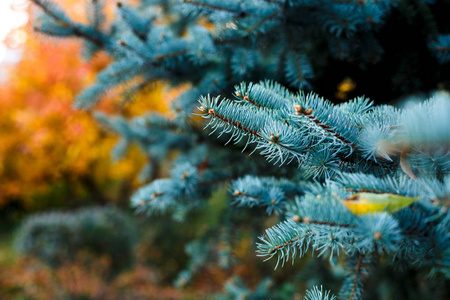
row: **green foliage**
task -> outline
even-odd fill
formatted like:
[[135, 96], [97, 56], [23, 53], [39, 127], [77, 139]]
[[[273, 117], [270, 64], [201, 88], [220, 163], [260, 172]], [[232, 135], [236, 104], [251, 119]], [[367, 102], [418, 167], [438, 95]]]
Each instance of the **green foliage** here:
[[136, 240], [136, 228], [131, 219], [121, 211], [113, 207], [97, 208], [93, 207], [81, 209], [74, 212], [52, 212], [39, 214], [28, 217], [19, 228], [16, 239], [16, 248], [21, 254], [39, 259], [53, 267], [57, 267], [66, 262], [76, 259], [81, 252], [85, 252], [95, 255], [107, 255], [111, 260], [111, 266], [114, 273], [129, 266], [133, 261], [133, 250]]

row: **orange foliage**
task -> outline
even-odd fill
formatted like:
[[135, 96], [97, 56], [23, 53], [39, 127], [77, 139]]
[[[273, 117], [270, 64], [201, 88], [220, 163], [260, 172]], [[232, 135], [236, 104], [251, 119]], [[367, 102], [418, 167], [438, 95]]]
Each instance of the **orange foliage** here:
[[22, 298], [39, 300], [56, 299], [103, 299], [108, 300], [131, 299], [183, 299], [181, 292], [172, 287], [166, 287], [159, 285], [155, 272], [142, 264], [138, 264], [130, 270], [124, 272], [114, 278], [109, 278], [109, 262], [107, 258], [101, 257], [94, 257], [89, 263], [85, 262], [86, 257], [81, 257], [77, 261], [65, 264], [57, 269], [52, 269], [36, 261], [24, 259], [20, 260], [12, 265], [6, 270], [0, 271], [0, 293], [5, 300]]
[[[99, 54], [90, 63], [82, 61], [80, 54], [80, 44], [77, 40], [51, 41], [41, 41], [42, 36], [36, 36], [28, 26], [25, 30], [28, 37], [23, 49], [21, 61], [9, 69], [7, 78], [0, 85], [0, 207], [13, 200], [20, 200], [25, 207], [33, 208], [32, 196], [38, 194], [46, 194], [55, 183], [79, 181], [80, 178], [95, 185], [121, 180], [125, 178], [133, 178], [144, 163], [144, 157], [137, 149], [127, 158], [114, 165], [110, 161], [110, 151], [118, 138], [105, 134], [88, 112], [72, 109], [74, 98], [80, 91], [94, 81], [97, 73], [108, 64], [109, 58], [104, 54]], [[138, 96], [133, 103], [121, 105], [120, 100], [111, 93], [107, 96], [109, 100], [103, 102], [96, 108], [108, 113], [120, 113], [130, 116], [149, 110], [167, 111], [167, 103], [163, 101], [164, 96], [162, 84], [158, 84], [151, 92]], [[66, 1], [68, 3], [81, 1]]]

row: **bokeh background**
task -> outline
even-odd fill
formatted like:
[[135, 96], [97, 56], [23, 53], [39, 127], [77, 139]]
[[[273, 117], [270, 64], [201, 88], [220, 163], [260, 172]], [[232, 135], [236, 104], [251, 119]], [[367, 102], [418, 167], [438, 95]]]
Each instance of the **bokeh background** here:
[[[32, 9], [26, 0], [0, 0], [0, 299], [152, 299], [156, 298], [177, 299], [182, 297], [180, 292], [170, 287], [175, 276], [187, 259], [183, 246], [167, 251], [167, 242], [161, 240], [162, 231], [155, 231], [151, 225], [162, 223], [161, 219], [135, 216], [129, 208], [129, 196], [138, 184], [138, 173], [146, 159], [138, 149], [131, 148], [125, 158], [112, 162], [110, 153], [118, 138], [99, 126], [89, 112], [72, 109], [74, 96], [94, 80], [98, 71], [105, 67], [110, 59], [104, 54], [98, 54], [90, 63], [80, 59], [81, 46], [74, 40], [56, 40], [34, 33], [32, 26]], [[168, 100], [179, 91], [165, 91], [162, 83], [136, 97], [132, 103], [119, 103], [111, 92], [96, 109], [111, 114], [136, 115], [148, 109], [166, 112]], [[82, 19], [85, 11], [85, 1], [61, 0], [59, 4], [69, 9], [74, 17]], [[50, 235], [45, 235], [49, 224], [54, 232]], [[169, 225], [165, 226], [165, 231], [176, 230]], [[179, 237], [178, 242], [183, 245], [183, 238]], [[53, 236], [52, 240], [46, 240], [46, 236]]]

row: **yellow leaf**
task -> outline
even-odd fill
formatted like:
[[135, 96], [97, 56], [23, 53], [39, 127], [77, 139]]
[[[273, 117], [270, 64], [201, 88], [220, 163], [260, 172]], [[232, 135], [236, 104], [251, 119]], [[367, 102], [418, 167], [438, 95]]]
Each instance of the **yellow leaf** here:
[[395, 194], [385, 193], [381, 194], [369, 193], [356, 193], [341, 202], [353, 213], [357, 215], [361, 214], [365, 214], [379, 212], [387, 212], [391, 213], [395, 212], [412, 204], [420, 199], [420, 197], [408, 197]]

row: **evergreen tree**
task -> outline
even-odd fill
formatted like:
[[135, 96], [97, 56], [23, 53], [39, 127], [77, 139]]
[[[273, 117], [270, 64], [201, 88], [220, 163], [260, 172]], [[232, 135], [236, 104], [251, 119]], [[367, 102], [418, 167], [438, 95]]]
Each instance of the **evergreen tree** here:
[[[364, 287], [373, 288], [373, 282], [382, 266], [434, 276], [433, 284], [442, 283], [444, 288], [434, 290], [423, 288], [414, 296], [412, 286], [403, 294], [393, 281], [387, 287], [407, 299], [424, 296], [448, 297], [450, 237], [449, 229], [450, 163], [450, 97], [441, 93], [423, 102], [402, 108], [384, 105], [375, 106], [369, 98], [359, 97], [343, 104], [334, 104], [309, 90], [330, 96], [330, 71], [341, 75], [346, 67], [368, 95], [382, 98], [383, 102], [418, 92], [428, 92], [447, 85], [448, 65], [450, 58], [450, 24], [443, 12], [450, 7], [445, 1], [324, 0], [320, 1], [238, 0], [221, 1], [211, 0], [141, 0], [136, 8], [118, 1], [116, 19], [105, 25], [101, 0], [88, 0], [89, 24], [76, 23], [54, 3], [44, 0], [31, 0], [40, 8], [36, 23], [36, 30], [53, 36], [82, 38], [87, 59], [102, 49], [113, 55], [114, 62], [98, 75], [97, 82], [78, 96], [76, 107], [91, 109], [106, 90], [121, 86], [126, 100], [155, 81], [164, 81], [172, 86], [187, 83], [192, 87], [172, 101], [172, 116], [149, 113], [131, 120], [97, 114], [98, 120], [122, 136], [113, 154], [119, 158], [133, 141], [149, 156], [149, 164], [143, 168], [142, 179], [152, 181], [135, 193], [131, 201], [137, 211], [150, 214], [171, 212], [175, 220], [184, 221], [190, 212], [201, 210], [225, 183], [229, 183], [230, 206], [217, 225], [187, 247], [192, 260], [188, 269], [180, 274], [177, 284], [185, 285], [207, 260], [214, 260], [219, 243], [219, 265], [226, 267], [232, 265], [230, 247], [238, 222], [251, 222], [261, 235], [264, 218], [260, 212], [278, 216], [280, 223], [266, 230], [258, 242], [258, 255], [277, 259], [277, 265], [302, 256], [310, 249], [316, 256], [329, 258], [334, 269], [343, 264], [348, 274], [339, 293], [341, 299], [382, 298], [382, 292], [363, 294]], [[252, 293], [237, 279], [227, 285], [226, 297], [270, 295], [264, 282]], [[170, 179], [154, 179], [160, 162], [171, 159], [174, 149], [182, 152], [173, 162]], [[307, 292], [306, 299], [335, 299], [328, 293], [315, 288]], [[251, 219], [238, 220], [240, 207], [252, 208]], [[208, 120], [208, 131], [193, 113]], [[402, 45], [406, 38], [409, 42], [408, 47]]]

